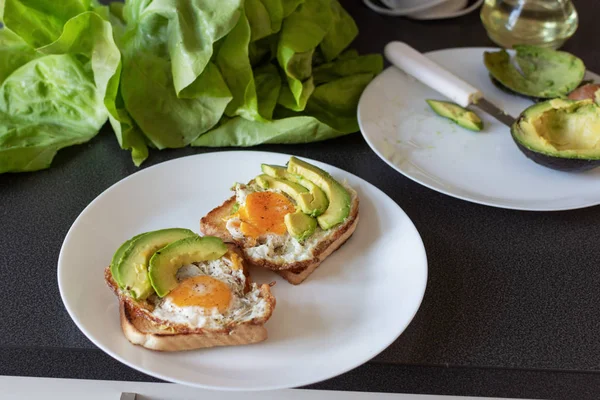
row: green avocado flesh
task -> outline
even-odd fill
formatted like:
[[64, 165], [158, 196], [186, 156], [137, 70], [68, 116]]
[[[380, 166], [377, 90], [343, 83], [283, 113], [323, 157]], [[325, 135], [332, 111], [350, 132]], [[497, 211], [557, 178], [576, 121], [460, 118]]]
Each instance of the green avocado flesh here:
[[121, 285], [121, 280], [118, 274], [118, 265], [122, 258], [125, 252], [133, 241], [144, 234], [139, 234], [128, 240], [121, 245], [114, 254], [110, 266], [110, 270], [114, 280], [115, 280], [121, 289], [124, 289], [124, 286]]
[[586, 69], [582, 60], [570, 53], [526, 45], [518, 45], [514, 47], [516, 53], [514, 58], [518, 68], [511, 62], [509, 53], [504, 50], [484, 53], [484, 63], [491, 76], [505, 87], [519, 94], [530, 97], [547, 99], [565, 96], [577, 87], [583, 79]]
[[272, 177], [263, 173], [255, 178], [256, 183], [263, 189], [272, 189], [279, 190], [286, 194], [294, 200], [298, 207], [300, 207], [302, 211], [307, 214], [312, 214], [315, 210], [311, 209], [310, 205], [311, 197], [312, 197], [308, 191], [308, 189], [296, 183], [282, 179]]
[[299, 159], [295, 157], [291, 157], [287, 168], [289, 173], [301, 176], [317, 185], [326, 195], [329, 201], [328, 207], [323, 214], [317, 217], [317, 221], [322, 230], [327, 230], [343, 222], [349, 215], [351, 207], [351, 197], [346, 189], [326, 172], [315, 166]]
[[284, 218], [284, 222], [289, 233], [293, 237], [299, 241], [303, 241], [309, 237], [313, 234], [317, 226], [317, 220], [301, 211], [298, 211], [294, 213], [286, 214]]
[[574, 164], [575, 161], [587, 161], [600, 160], [600, 107], [591, 99], [577, 101], [560, 99], [552, 99], [532, 106], [525, 110], [517, 120], [511, 130], [512, 136], [516, 143], [524, 150], [538, 154], [535, 160], [541, 164], [553, 162], [558, 169], [587, 169], [596, 165], [589, 162]]
[[211, 236], [206, 236], [202, 237], [196, 236], [182, 239], [174, 242], [159, 250], [151, 257], [148, 275], [152, 286], [159, 297], [164, 297], [179, 284], [176, 277], [177, 271], [183, 266], [198, 262], [215, 260], [221, 258], [228, 250], [226, 245], [221, 239]]
[[263, 173], [272, 177], [296, 183], [307, 189], [310, 195], [311, 196], [303, 195], [308, 203], [307, 208], [313, 211], [306, 213], [312, 216], [316, 217], [322, 214], [327, 209], [329, 202], [324, 192], [316, 185], [312, 182], [299, 175], [292, 174], [288, 172], [286, 167], [266, 164], [262, 164], [261, 167]]
[[430, 107], [439, 115], [449, 119], [461, 126], [472, 131], [481, 131], [483, 128], [483, 122], [474, 112], [450, 102], [433, 100], [426, 100]]
[[[120, 247], [113, 257], [113, 262], [118, 257], [118, 253], [122, 252], [122, 254], [113, 274], [113, 276], [119, 287], [128, 292], [133, 298], [141, 300], [146, 299], [153, 291], [148, 275], [148, 267], [149, 261], [156, 251], [166, 246], [171, 243], [184, 238], [197, 236], [193, 231], [181, 228], [171, 228], [144, 233], [133, 238], [125, 250], [122, 249], [127, 242]], [[113, 269], [111, 264], [111, 273]]]

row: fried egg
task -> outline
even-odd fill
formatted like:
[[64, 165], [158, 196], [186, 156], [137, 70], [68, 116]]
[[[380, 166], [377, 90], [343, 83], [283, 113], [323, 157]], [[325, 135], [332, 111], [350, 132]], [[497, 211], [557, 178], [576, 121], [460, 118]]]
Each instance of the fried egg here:
[[256, 239], [267, 234], [282, 235], [286, 233], [287, 229], [284, 222], [285, 215], [295, 211], [295, 205], [283, 194], [270, 191], [259, 191], [252, 192], [244, 196], [244, 202], [239, 209], [237, 215], [240, 221], [239, 229], [244, 236]]
[[[324, 231], [318, 226], [312, 235], [303, 242], [299, 242], [288, 233], [284, 223], [285, 214], [293, 212], [297, 209], [294, 200], [282, 192], [276, 189], [265, 189], [253, 184], [248, 185], [237, 183], [234, 188], [238, 210], [226, 220], [227, 229], [234, 239], [242, 240], [246, 243], [244, 250], [246, 256], [255, 259], [266, 259], [276, 263], [290, 263], [312, 259], [317, 245], [329, 236], [334, 234], [335, 230]], [[344, 185], [354, 200], [357, 194], [352, 188]], [[248, 228], [247, 224], [253, 224], [252, 228]]]
[[149, 300], [155, 305], [152, 313], [153, 317], [176, 324], [182, 324], [192, 328], [220, 329], [232, 323], [240, 323], [264, 316], [267, 311], [266, 301], [260, 295], [260, 291], [256, 283], [249, 284], [243, 270], [240, 257], [234, 253], [229, 253], [219, 259], [211, 261], [186, 265], [179, 269], [176, 276], [179, 283], [168, 295], [161, 299], [155, 296]]

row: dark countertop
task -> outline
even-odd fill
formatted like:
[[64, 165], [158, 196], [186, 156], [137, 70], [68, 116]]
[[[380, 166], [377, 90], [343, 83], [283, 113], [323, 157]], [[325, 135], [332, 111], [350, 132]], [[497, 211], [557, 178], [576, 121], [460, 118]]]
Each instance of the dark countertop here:
[[[534, 398], [595, 399], [600, 391], [600, 352], [598, 308], [600, 301], [600, 270], [596, 256], [600, 235], [600, 206], [571, 211], [546, 213], [513, 211], [482, 206], [445, 196], [415, 183], [392, 170], [371, 151], [359, 133], [322, 143], [288, 146], [259, 146], [254, 149], [290, 153], [323, 161], [349, 171], [379, 187], [406, 211], [423, 237], [429, 260], [429, 281], [423, 304], [412, 323], [396, 342], [370, 362], [342, 376], [311, 386], [323, 389], [354, 390]], [[97, 379], [156, 380], [122, 365], [100, 351], [76, 328], [62, 305], [56, 279], [56, 265], [60, 247], [71, 224], [90, 201], [118, 180], [137, 171], [127, 152], [120, 150], [108, 125], [92, 142], [60, 151], [51, 169], [33, 173], [0, 175], [0, 241], [3, 251], [0, 264], [0, 375], [19, 375]], [[362, 52], [380, 52], [389, 40], [403, 40], [422, 51], [454, 47], [491, 46], [476, 12], [458, 19], [424, 22], [378, 16], [356, 0], [342, 2], [358, 23], [361, 34], [354, 45]], [[580, 56], [591, 71], [600, 72], [600, 53], [593, 46], [600, 29], [594, 17], [593, 0], [574, 2], [580, 14], [580, 28], [564, 48]], [[206, 151], [202, 149], [153, 151], [142, 169], [173, 158]]]

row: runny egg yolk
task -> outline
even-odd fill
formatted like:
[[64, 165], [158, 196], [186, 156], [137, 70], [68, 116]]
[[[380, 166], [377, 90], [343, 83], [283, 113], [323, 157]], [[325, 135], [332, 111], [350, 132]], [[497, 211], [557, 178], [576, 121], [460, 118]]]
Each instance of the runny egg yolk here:
[[204, 275], [184, 279], [176, 288], [171, 291], [167, 297], [174, 304], [181, 307], [188, 306], [196, 306], [207, 309], [212, 309], [216, 307], [220, 313], [224, 313], [229, 307], [232, 296], [229, 286], [225, 283], [212, 277]]
[[238, 214], [241, 221], [240, 229], [245, 236], [256, 238], [267, 233], [271, 233], [281, 235], [287, 231], [284, 221], [285, 215], [295, 211], [295, 206], [288, 198], [281, 194], [273, 192], [266, 191], [250, 193], [246, 198], [244, 207], [239, 209]]

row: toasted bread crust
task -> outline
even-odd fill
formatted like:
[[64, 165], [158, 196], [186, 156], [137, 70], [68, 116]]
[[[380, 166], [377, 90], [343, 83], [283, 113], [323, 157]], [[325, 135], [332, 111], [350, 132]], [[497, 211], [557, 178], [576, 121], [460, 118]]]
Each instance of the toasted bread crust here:
[[229, 346], [244, 345], [261, 342], [267, 338], [267, 331], [263, 325], [243, 324], [227, 332], [213, 332], [207, 331], [200, 333], [159, 333], [155, 324], [135, 313], [135, 308], [128, 302], [120, 299], [120, 319], [122, 330], [125, 336], [132, 344], [139, 345], [152, 350], [161, 351], [181, 351], [220, 346]]
[[[269, 269], [275, 271], [292, 284], [298, 284], [305, 280], [323, 261], [349, 239], [354, 232], [357, 226], [359, 218], [359, 203], [358, 196], [354, 196], [351, 207], [350, 214], [344, 223], [334, 228], [334, 233], [326, 239], [318, 243], [313, 252], [313, 257], [307, 260], [290, 263], [277, 263], [264, 259], [258, 259], [250, 257], [244, 252], [244, 257], [247, 262], [253, 265]], [[206, 235], [212, 235], [217, 236], [229, 243], [235, 243], [243, 249], [253, 245], [247, 241], [234, 239], [226, 228], [226, 223], [224, 219], [232, 213], [232, 208], [236, 200], [234, 195], [228, 199], [220, 206], [212, 210], [200, 220], [200, 231]]]
[[[109, 266], [105, 270], [105, 281], [109, 287], [119, 299], [120, 318], [122, 330], [125, 336], [131, 343], [145, 347], [149, 349], [161, 351], [177, 351], [222, 346], [242, 345], [260, 342], [267, 338], [267, 331], [264, 325], [271, 316], [276, 304], [276, 301], [270, 290], [270, 285], [264, 284], [259, 287], [261, 297], [266, 301], [266, 313], [261, 317], [240, 323], [228, 325], [218, 330], [199, 328], [194, 328], [181, 324], [177, 324], [155, 317], [152, 313], [153, 308], [152, 304], [146, 301], [137, 301], [121, 291], [112, 277]], [[228, 245], [231, 251], [240, 252], [232, 245]], [[243, 273], [247, 274], [245, 266]]]
[[232, 209], [236, 201], [235, 195], [228, 199], [220, 206], [213, 209], [205, 216], [201, 219], [200, 224], [201, 232], [205, 235], [209, 235], [219, 237], [227, 243], [234, 243], [233, 239], [226, 227], [226, 223], [225, 218], [232, 214]]
[[295, 270], [282, 270], [276, 272], [290, 283], [296, 285], [301, 283], [311, 274], [315, 271], [324, 260], [348, 240], [354, 232], [358, 223], [359, 216], [357, 215], [352, 224], [342, 233], [332, 242], [329, 245], [323, 252], [319, 254], [319, 260], [314, 262], [302, 270], [297, 271]]

